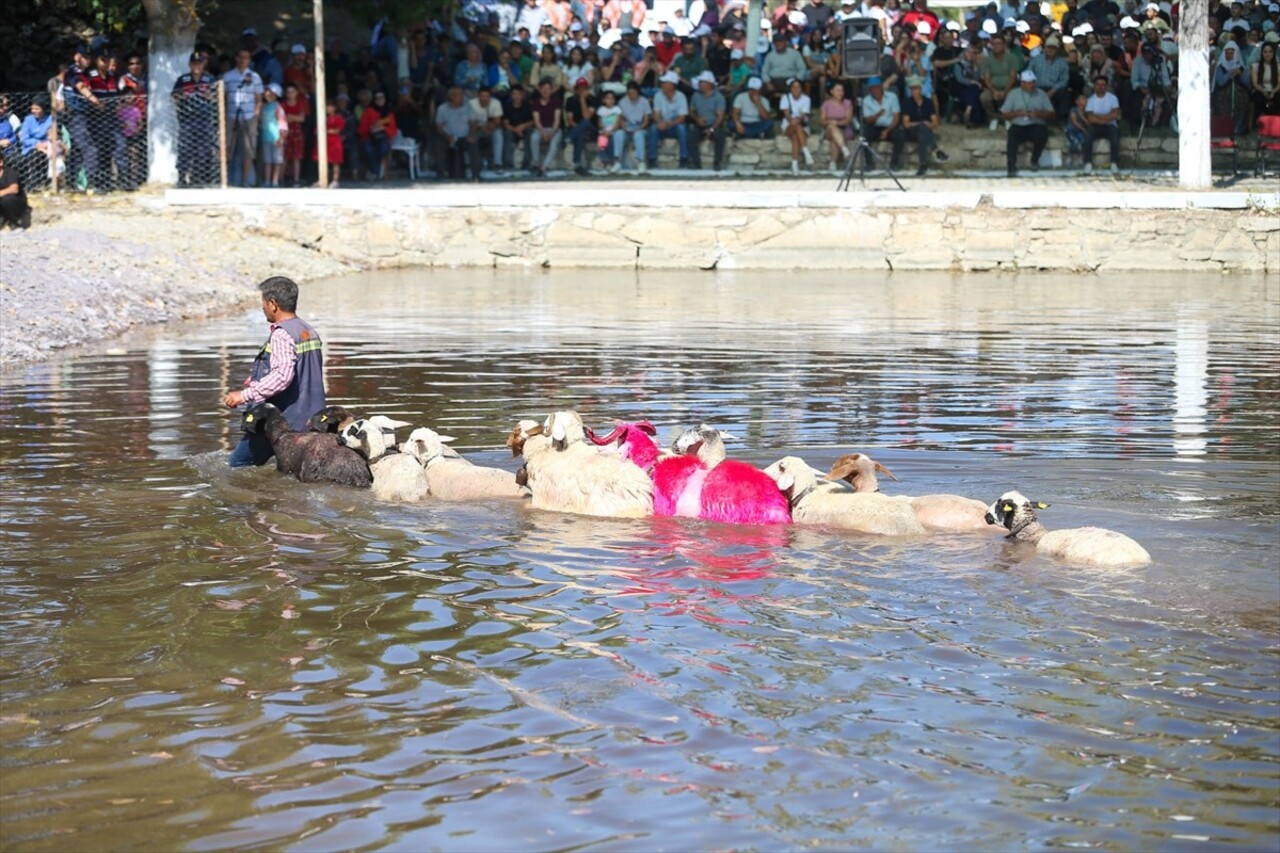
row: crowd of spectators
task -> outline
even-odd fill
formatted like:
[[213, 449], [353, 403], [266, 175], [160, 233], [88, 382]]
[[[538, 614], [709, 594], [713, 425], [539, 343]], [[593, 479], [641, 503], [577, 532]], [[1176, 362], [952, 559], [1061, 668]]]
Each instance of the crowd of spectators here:
[[[375, 27], [368, 44], [350, 53], [337, 38], [325, 47], [327, 115], [316, 116], [313, 48], [304, 41], [262, 41], [256, 29], [244, 29], [233, 52], [200, 41], [172, 91], [179, 120], [179, 170], [182, 183], [209, 184], [218, 170], [216, 81], [224, 85], [229, 182], [246, 186], [304, 185], [316, 181], [316, 122], [323, 119], [331, 182], [385, 180], [394, 150], [420, 158], [427, 176], [478, 180], [482, 171], [544, 174], [564, 161], [576, 172], [653, 169], [663, 140], [673, 140], [681, 169], [722, 168], [732, 139], [787, 138], [794, 172], [812, 167], [815, 146], [834, 169], [846, 166], [856, 136], [889, 143], [892, 169], [900, 168], [905, 144], [916, 144], [919, 174], [948, 157], [938, 146], [938, 127], [946, 123], [1006, 134], [1009, 172], [1015, 173], [1018, 147], [1030, 144], [1035, 169], [1052, 130], [1065, 134], [1068, 157], [1091, 169], [1094, 143], [1105, 138], [1116, 168], [1121, 134], [1175, 123], [1178, 86], [1178, 6], [1167, 1], [1109, 0], [986, 3], [947, 20], [916, 0], [782, 0], [767, 13], [755, 38], [748, 34], [746, 0], [695, 0], [685, 12], [657, 21], [643, 0], [470, 0], [453, 20], [424, 20], [396, 33], [384, 23]], [[80, 47], [51, 83], [49, 99], [32, 102], [27, 116], [14, 116], [0, 98], [0, 147], [36, 161], [64, 147], [68, 173], [89, 186], [135, 186], [145, 175], [145, 50], [120, 53], [103, 39]], [[1248, 133], [1259, 116], [1280, 114], [1279, 0], [1210, 0], [1212, 114], [1231, 117], [1236, 134]], [[873, 18], [884, 47], [875, 76], [846, 74], [843, 64], [844, 21]], [[51, 133], [51, 112], [61, 114], [61, 135]]]

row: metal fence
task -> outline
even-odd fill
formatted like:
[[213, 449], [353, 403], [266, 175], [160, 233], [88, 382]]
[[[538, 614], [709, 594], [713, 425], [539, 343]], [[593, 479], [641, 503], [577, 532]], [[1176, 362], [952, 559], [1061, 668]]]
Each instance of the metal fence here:
[[[97, 104], [75, 93], [0, 92], [0, 146], [26, 191], [81, 192], [104, 193], [135, 190], [148, 180], [147, 95], [127, 92], [95, 93]], [[219, 84], [201, 91], [171, 94], [177, 118], [177, 155], [180, 186], [214, 186], [222, 183]]]
[[[95, 104], [76, 94], [66, 101], [44, 93], [0, 93], [0, 119], [14, 131], [5, 150], [26, 190], [85, 191], [106, 192], [135, 189], [146, 181], [148, 168], [146, 95], [127, 92], [102, 93]], [[0, 127], [0, 135], [9, 132]]]

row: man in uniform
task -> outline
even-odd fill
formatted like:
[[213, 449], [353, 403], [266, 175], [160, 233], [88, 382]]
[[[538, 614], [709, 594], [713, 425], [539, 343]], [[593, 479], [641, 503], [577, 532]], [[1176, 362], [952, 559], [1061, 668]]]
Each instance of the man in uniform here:
[[[250, 374], [241, 390], [228, 392], [222, 400], [231, 409], [267, 402], [280, 409], [293, 431], [306, 431], [309, 417], [327, 406], [324, 389], [322, 345], [318, 332], [296, 314], [298, 287], [291, 279], [281, 276], [272, 276], [259, 283], [263, 313], [270, 325], [270, 336], [255, 358]], [[243, 436], [231, 455], [230, 467], [261, 466], [271, 458], [272, 450], [265, 436], [254, 434]]]
[[216, 174], [215, 166], [216, 110], [215, 91], [216, 81], [205, 70], [205, 56], [197, 51], [189, 56], [189, 71], [179, 76], [175, 82], [171, 92], [176, 109], [179, 129], [178, 159], [179, 184], [200, 185], [212, 183]]
[[91, 87], [88, 74], [90, 64], [89, 49], [87, 45], [79, 45], [76, 50], [71, 64], [63, 78], [61, 94], [67, 110], [67, 126], [71, 141], [67, 170], [72, 186], [78, 186], [79, 174], [82, 169], [88, 181], [95, 179], [98, 171], [98, 149], [90, 127], [90, 110], [100, 108], [101, 102]]

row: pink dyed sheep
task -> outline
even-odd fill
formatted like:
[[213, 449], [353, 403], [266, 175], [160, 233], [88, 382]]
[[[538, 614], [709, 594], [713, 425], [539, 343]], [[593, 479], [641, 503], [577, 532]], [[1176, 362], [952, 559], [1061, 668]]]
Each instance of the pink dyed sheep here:
[[654, 485], [654, 514], [660, 516], [699, 517], [701, 491], [708, 469], [702, 462], [693, 456], [662, 456], [659, 447], [651, 438], [658, 431], [649, 421], [631, 423], [622, 422], [607, 436], [599, 437], [588, 430], [587, 435], [597, 446], [610, 447], [623, 458], [629, 460], [649, 473]]
[[701, 493], [699, 518], [736, 523], [761, 524], [790, 524], [791, 516], [789, 502], [779, 489], [775, 481], [760, 469], [738, 460], [727, 459], [723, 441], [728, 436], [704, 423], [695, 429], [687, 430], [673, 443], [673, 450], [684, 455], [694, 456], [709, 468]]
[[621, 423], [608, 437], [591, 439], [600, 445], [615, 444], [619, 453], [649, 471], [654, 481], [654, 515], [675, 515], [739, 524], [789, 524], [791, 520], [788, 502], [772, 479], [761, 470], [741, 461], [726, 459], [722, 433], [704, 424], [681, 435], [673, 446], [676, 456], [661, 456], [652, 438], [656, 430], [649, 422]]

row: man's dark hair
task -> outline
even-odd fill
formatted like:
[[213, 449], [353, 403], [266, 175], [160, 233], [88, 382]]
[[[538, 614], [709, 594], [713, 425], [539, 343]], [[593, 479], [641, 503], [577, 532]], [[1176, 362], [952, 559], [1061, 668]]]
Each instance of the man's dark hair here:
[[272, 276], [262, 281], [258, 286], [263, 299], [275, 302], [278, 307], [285, 312], [294, 313], [297, 306], [298, 286], [292, 279], [282, 276]]

